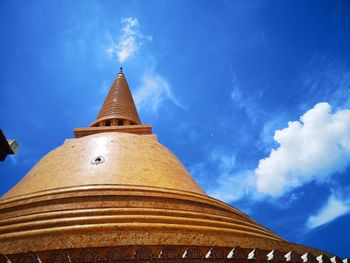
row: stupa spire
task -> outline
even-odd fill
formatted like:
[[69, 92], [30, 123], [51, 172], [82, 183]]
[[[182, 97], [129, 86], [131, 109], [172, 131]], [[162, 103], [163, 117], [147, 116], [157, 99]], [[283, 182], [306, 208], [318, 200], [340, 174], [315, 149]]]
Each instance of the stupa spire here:
[[123, 71], [122, 67], [120, 67], [120, 70], [114, 82], [111, 87], [107, 96], [96, 119], [90, 126], [91, 127], [117, 126], [130, 125], [141, 124], [140, 118], [139, 118], [136, 107]]
[[120, 69], [108, 93], [96, 119], [89, 127], [83, 128], [74, 128], [74, 134], [76, 138], [78, 138], [93, 134], [108, 132], [117, 132], [138, 134], [141, 135], [152, 134], [152, 127], [148, 124], [142, 124], [139, 117], [133, 98], [124, 74], [122, 66]]

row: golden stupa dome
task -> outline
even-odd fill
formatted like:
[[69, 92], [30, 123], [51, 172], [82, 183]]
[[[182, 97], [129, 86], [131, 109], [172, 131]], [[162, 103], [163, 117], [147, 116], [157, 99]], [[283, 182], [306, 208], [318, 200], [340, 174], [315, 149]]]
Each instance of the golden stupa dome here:
[[[196, 183], [174, 154], [158, 142], [156, 135], [152, 134], [150, 125], [141, 124], [124, 75], [120, 72], [110, 91], [97, 119], [90, 127], [74, 129], [75, 138], [66, 140], [63, 145], [53, 150], [40, 160], [16, 186], [0, 198], [0, 262], [81, 262], [120, 262], [124, 260], [166, 261], [193, 260], [197, 262], [223, 262], [234, 260], [278, 261], [301, 262], [301, 254], [309, 262], [316, 262], [316, 256], [322, 255], [325, 262], [330, 255], [316, 249], [289, 243], [239, 210], [207, 195]], [[115, 106], [111, 101], [118, 101], [126, 107]], [[121, 102], [114, 97], [124, 94]], [[339, 263], [339, 258], [335, 258], [335, 263]]]
[[76, 139], [69, 139], [61, 146], [53, 150], [39, 161], [18, 185], [11, 189], [4, 197], [7, 198], [25, 195], [45, 191], [70, 187], [79, 187], [91, 185], [119, 185], [153, 187], [187, 191], [204, 194], [203, 190], [198, 186], [178, 159], [165, 147], [157, 142], [157, 139], [151, 135], [147, 136], [143, 136], [127, 133], [109, 132], [91, 135]]

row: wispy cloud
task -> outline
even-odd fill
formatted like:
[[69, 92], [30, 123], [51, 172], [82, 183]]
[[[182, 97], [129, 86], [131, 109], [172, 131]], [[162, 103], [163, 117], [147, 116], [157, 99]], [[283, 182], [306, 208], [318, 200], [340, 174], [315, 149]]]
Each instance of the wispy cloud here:
[[[243, 170], [237, 169], [236, 162], [236, 155], [233, 153], [225, 152], [213, 149], [205, 163], [199, 163], [191, 166], [190, 171], [205, 189], [209, 195], [226, 202], [233, 202], [253, 192], [255, 184], [254, 172], [250, 170]], [[213, 174], [217, 175], [213, 178]]]
[[252, 123], [256, 123], [258, 119], [261, 119], [262, 111], [263, 110], [259, 108], [259, 104], [257, 100], [261, 98], [264, 94], [261, 92], [259, 92], [253, 97], [244, 96], [241, 86], [238, 80], [236, 75], [232, 72], [232, 82], [231, 99], [235, 106], [239, 109], [245, 112], [245, 113]]
[[166, 79], [166, 78], [155, 72], [156, 58], [146, 50], [141, 51], [140, 47], [147, 41], [152, 41], [152, 36], [146, 35], [143, 34], [140, 29], [140, 24], [138, 19], [134, 17], [121, 18], [122, 28], [122, 34], [116, 43], [113, 43], [111, 47], [107, 49], [107, 53], [111, 56], [116, 56], [119, 62], [122, 63], [138, 54], [139, 61], [141, 61], [140, 65], [148, 65], [147, 70], [141, 69], [144, 72], [140, 81], [141, 84], [137, 87], [134, 96], [135, 102], [137, 105], [139, 111], [148, 111], [155, 115], [165, 102], [170, 102], [183, 109], [185, 108], [178, 100], [173, 93], [170, 84]]
[[161, 76], [156, 74], [150, 73], [146, 73], [148, 74], [144, 74], [141, 85], [136, 91], [134, 96], [136, 105], [140, 111], [144, 110], [148, 110], [155, 113], [159, 110], [161, 106], [166, 100], [170, 101], [180, 108], [184, 109], [184, 106], [180, 103], [178, 101], [174, 95], [172, 94], [170, 85], [167, 80], [166, 80]]
[[317, 214], [310, 216], [307, 221], [307, 227], [308, 229], [312, 229], [322, 225], [328, 223], [345, 214], [350, 213], [350, 200], [345, 200], [338, 198], [333, 194], [329, 197], [329, 198], [327, 202], [317, 213]]
[[99, 89], [98, 90], [99, 92], [98, 93], [103, 96], [106, 96], [109, 90], [110, 86], [110, 84], [108, 80], [104, 80], [100, 85]]
[[238, 171], [230, 172], [226, 171], [222, 171], [216, 179], [217, 186], [209, 191], [208, 192], [209, 195], [228, 203], [239, 200], [244, 197], [249, 195], [254, 194], [254, 190], [255, 182], [254, 173], [250, 170], [242, 170]]
[[310, 98], [319, 101], [327, 99], [333, 106], [342, 107], [350, 107], [350, 71], [348, 66], [341, 61], [334, 59], [327, 54], [315, 54], [311, 60], [305, 72], [302, 76], [303, 86], [303, 90], [306, 90], [305, 95], [309, 99], [305, 100], [310, 102]]
[[320, 103], [300, 117], [300, 121], [289, 122], [288, 127], [284, 129], [275, 131], [274, 140], [279, 144], [278, 148], [271, 151], [269, 157], [261, 160], [255, 172], [257, 179], [257, 191], [274, 197], [278, 197], [293, 189], [311, 181], [323, 182], [335, 173], [344, 170], [349, 163], [350, 159], [350, 110], [339, 110], [333, 114], [331, 106], [327, 103]]
[[17, 165], [18, 161], [17, 155], [9, 155], [9, 159], [10, 159], [12, 165]]
[[124, 63], [128, 59], [136, 54], [141, 46], [145, 40], [147, 41], [151, 41], [153, 37], [144, 35], [140, 31], [140, 24], [137, 18], [129, 17], [120, 19], [123, 25], [122, 34], [118, 40], [117, 43], [113, 43], [111, 47], [107, 49], [107, 53], [111, 56], [116, 55], [120, 63]]

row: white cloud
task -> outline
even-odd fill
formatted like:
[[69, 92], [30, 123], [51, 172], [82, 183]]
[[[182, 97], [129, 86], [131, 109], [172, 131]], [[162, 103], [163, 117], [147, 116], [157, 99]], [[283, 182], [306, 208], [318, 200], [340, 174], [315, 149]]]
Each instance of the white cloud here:
[[321, 208], [316, 215], [313, 215], [308, 218], [307, 224], [307, 228], [312, 229], [322, 225], [330, 222], [337, 218], [350, 212], [350, 201], [348, 200], [342, 200], [337, 198], [332, 194], [329, 198], [327, 202], [324, 207]]
[[[141, 81], [141, 85], [136, 90], [133, 97], [139, 111], [147, 110], [153, 113], [157, 113], [161, 106], [166, 101], [170, 101], [179, 107], [184, 109], [184, 106], [180, 104], [171, 91], [171, 86], [167, 80], [159, 74], [153, 72], [154, 70], [156, 62], [151, 53], [144, 56], [141, 64], [145, 64], [146, 60], [148, 67], [148, 71], [144, 71]], [[137, 18], [130, 17], [120, 19], [122, 24], [123, 24], [122, 33], [117, 42], [112, 45], [107, 51], [110, 56], [115, 55], [120, 63], [122, 63], [139, 53], [140, 47], [147, 41], [152, 41], [152, 37], [144, 35], [140, 30], [140, 24]]]
[[274, 139], [280, 146], [276, 149], [271, 150], [270, 156], [259, 161], [259, 165], [255, 171], [257, 182], [257, 191], [274, 197], [278, 197], [295, 188], [311, 181], [324, 182], [333, 174], [341, 171], [346, 168], [350, 160], [350, 110], [339, 110], [333, 114], [331, 106], [327, 103], [318, 103], [312, 109], [308, 111], [298, 121], [288, 122], [288, 128], [275, 131]]
[[179, 107], [183, 109], [185, 107], [180, 104], [172, 93], [170, 85], [164, 78], [156, 74], [148, 73], [149, 74], [144, 74], [141, 85], [136, 91], [134, 97], [136, 105], [139, 110], [149, 110], [156, 113], [162, 104], [165, 100], [169, 100]]
[[107, 52], [110, 56], [115, 55], [117, 56], [119, 62], [122, 63], [134, 55], [135, 55], [139, 48], [143, 43], [144, 40], [152, 40], [152, 36], [146, 36], [141, 33], [139, 29], [140, 25], [138, 19], [132, 17], [122, 18], [121, 22], [123, 25], [122, 31], [123, 33], [116, 44], [115, 42], [111, 47], [107, 49]]
[[[141, 84], [133, 95], [139, 111], [148, 110], [153, 113], [157, 113], [163, 103], [168, 100], [172, 102], [179, 107], [184, 109], [184, 106], [180, 104], [171, 91], [171, 86], [165, 78], [154, 72], [155, 64], [155, 60], [152, 54], [148, 54], [142, 58], [144, 62], [139, 64], [144, 64], [146, 60], [148, 67], [148, 71], [145, 71], [141, 80]], [[111, 47], [107, 49], [107, 52], [110, 56], [115, 55], [120, 63], [122, 63], [139, 53], [139, 49], [143, 45], [145, 41], [152, 41], [152, 37], [143, 34], [140, 30], [140, 24], [137, 18], [131, 17], [121, 18], [122, 28], [122, 34], [116, 43], [113, 43]], [[106, 86], [103, 83], [102, 87]]]

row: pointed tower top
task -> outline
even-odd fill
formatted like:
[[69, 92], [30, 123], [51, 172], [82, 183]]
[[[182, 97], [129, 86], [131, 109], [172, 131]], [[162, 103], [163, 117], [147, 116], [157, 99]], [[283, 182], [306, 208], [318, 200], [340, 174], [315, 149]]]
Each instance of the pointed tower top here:
[[139, 134], [152, 134], [152, 129], [151, 125], [142, 125], [131, 93], [121, 66], [119, 72], [110, 89], [107, 96], [95, 121], [87, 128], [78, 128], [74, 129], [74, 135], [78, 138], [93, 134], [104, 132], [119, 132]]
[[125, 76], [123, 72], [123, 68], [121, 67], [120, 66], [119, 72], [117, 76], [117, 78], [125, 78]]
[[122, 67], [120, 67], [120, 70], [115, 80], [110, 89], [108, 94], [98, 115], [96, 120], [89, 127], [114, 126], [119, 126], [128, 125], [141, 124], [136, 108], [135, 104], [133, 99], [128, 85], [124, 75]]

